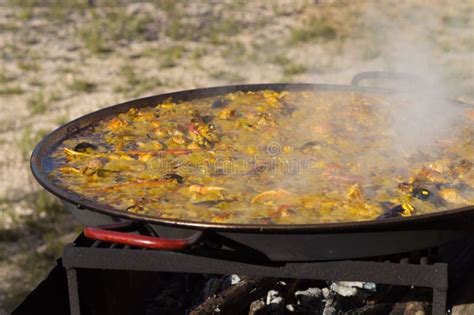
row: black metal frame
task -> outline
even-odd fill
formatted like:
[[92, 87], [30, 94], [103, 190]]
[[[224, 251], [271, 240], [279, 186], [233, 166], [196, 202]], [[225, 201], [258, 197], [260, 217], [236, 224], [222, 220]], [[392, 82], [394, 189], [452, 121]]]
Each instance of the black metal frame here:
[[81, 234], [75, 242], [66, 246], [63, 255], [63, 264], [67, 271], [69, 296], [71, 315], [77, 315], [81, 314], [79, 290], [80, 280], [78, 269], [96, 269], [142, 271], [163, 272], [176, 272], [214, 274], [241, 274], [254, 276], [327, 280], [335, 281], [340, 280], [363, 281], [394, 285], [427, 287], [433, 289], [432, 314], [437, 315], [446, 314], [447, 293], [448, 285], [448, 263], [431, 262], [429, 257], [421, 257], [417, 263], [413, 263], [406, 257], [396, 261], [373, 259], [375, 260], [349, 260], [318, 262], [257, 263], [244, 259], [240, 261], [223, 259], [211, 254], [205, 256], [203, 252], [196, 254], [191, 251], [187, 252], [179, 252], [148, 250], [126, 247], [120, 245], [88, 240]]

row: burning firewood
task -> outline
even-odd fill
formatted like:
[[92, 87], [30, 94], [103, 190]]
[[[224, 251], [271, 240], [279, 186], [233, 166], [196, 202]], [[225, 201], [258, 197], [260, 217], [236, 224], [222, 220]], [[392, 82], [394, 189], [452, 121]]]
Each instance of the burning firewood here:
[[269, 278], [260, 278], [242, 277], [240, 282], [211, 297], [208, 298], [202, 303], [190, 311], [188, 315], [221, 314], [241, 314], [244, 310], [248, 308], [250, 303], [266, 293], [277, 281], [277, 280]]

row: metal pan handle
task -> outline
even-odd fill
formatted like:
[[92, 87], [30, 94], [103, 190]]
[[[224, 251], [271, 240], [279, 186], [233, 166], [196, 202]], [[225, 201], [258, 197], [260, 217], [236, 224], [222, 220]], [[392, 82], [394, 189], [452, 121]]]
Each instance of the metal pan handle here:
[[399, 72], [377, 71], [370, 71], [366, 72], [362, 72], [357, 74], [352, 78], [351, 85], [358, 87], [362, 85], [360, 83], [366, 80], [389, 81], [398, 81], [406, 83], [410, 83], [419, 84], [423, 82], [421, 78], [416, 75], [408, 73]]
[[84, 230], [84, 235], [88, 238], [95, 240], [114, 243], [142, 248], [168, 250], [182, 250], [196, 243], [202, 237], [202, 232], [198, 232], [190, 237], [182, 239], [165, 239], [157, 237], [135, 234], [104, 229], [97, 227], [86, 227]]

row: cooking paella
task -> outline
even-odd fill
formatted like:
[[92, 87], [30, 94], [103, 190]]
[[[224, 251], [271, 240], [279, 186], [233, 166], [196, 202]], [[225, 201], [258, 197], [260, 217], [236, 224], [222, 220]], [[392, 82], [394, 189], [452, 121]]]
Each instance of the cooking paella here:
[[146, 216], [204, 222], [255, 224], [306, 224], [387, 219], [393, 217], [420, 215], [474, 204], [474, 109], [460, 108], [451, 129], [432, 143], [405, 154], [400, 153], [393, 116], [412, 105], [410, 100], [354, 91], [283, 91], [263, 90], [247, 92], [234, 92], [223, 95], [186, 101], [167, 100], [154, 106], [135, 108], [92, 124], [59, 143], [51, 153], [52, 167], [48, 176], [56, 186], [96, 202], [111, 205], [118, 210]]

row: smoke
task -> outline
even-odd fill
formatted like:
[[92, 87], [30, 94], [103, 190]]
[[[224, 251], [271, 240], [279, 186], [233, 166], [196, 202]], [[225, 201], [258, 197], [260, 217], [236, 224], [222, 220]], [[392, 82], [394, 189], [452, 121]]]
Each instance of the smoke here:
[[446, 81], [443, 66], [439, 60], [438, 52], [434, 44], [437, 31], [442, 25], [442, 17], [428, 6], [413, 5], [404, 7], [403, 14], [391, 15], [390, 10], [390, 2], [385, 1], [369, 5], [363, 17], [373, 33], [374, 39], [378, 41], [385, 64], [382, 70], [413, 75], [389, 81], [389, 87], [397, 91], [390, 99], [390, 106], [394, 106], [392, 124], [393, 138], [396, 151], [404, 155], [408, 155], [417, 151], [428, 149], [441, 139], [452, 137], [453, 128], [459, 115], [459, 109], [446, 101], [448, 94]]

